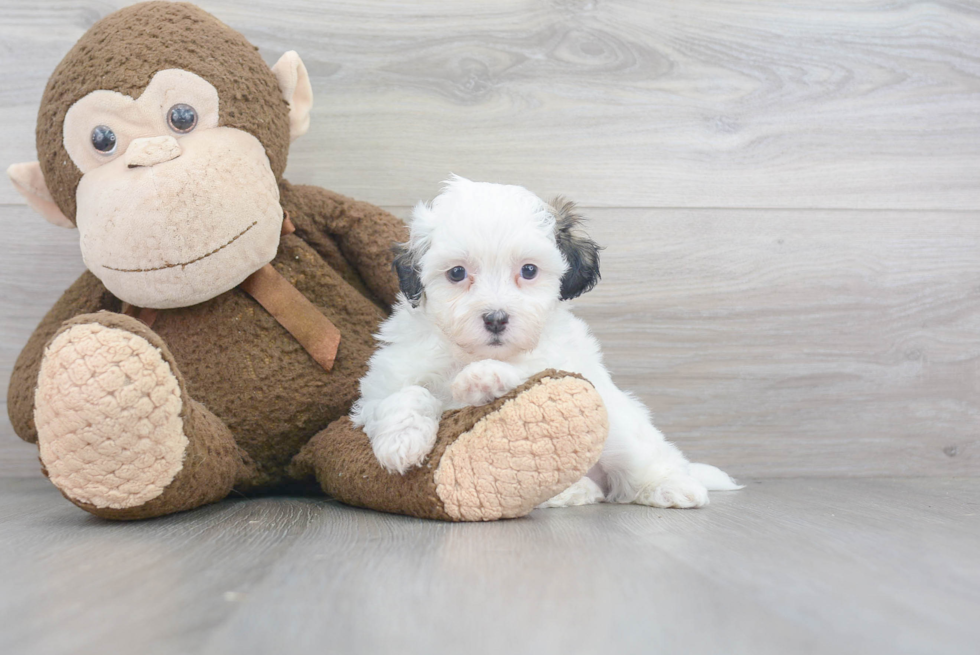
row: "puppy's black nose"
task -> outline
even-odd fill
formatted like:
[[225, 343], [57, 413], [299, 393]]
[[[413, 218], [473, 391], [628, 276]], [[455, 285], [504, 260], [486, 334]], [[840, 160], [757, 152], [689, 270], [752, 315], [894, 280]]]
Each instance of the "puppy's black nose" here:
[[493, 334], [500, 334], [505, 330], [509, 319], [509, 315], [506, 312], [499, 310], [483, 314], [484, 325], [486, 329]]

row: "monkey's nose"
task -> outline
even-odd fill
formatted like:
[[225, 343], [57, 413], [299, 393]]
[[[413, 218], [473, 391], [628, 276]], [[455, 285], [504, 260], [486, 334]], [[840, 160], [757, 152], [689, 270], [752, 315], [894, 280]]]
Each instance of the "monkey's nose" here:
[[133, 140], [129, 145], [125, 153], [125, 162], [129, 168], [147, 167], [169, 161], [181, 155], [182, 150], [176, 139], [171, 136], [156, 136], [158, 137], [138, 138]]
[[509, 318], [509, 315], [505, 312], [501, 310], [497, 310], [483, 315], [484, 324], [486, 329], [493, 334], [500, 334], [506, 329]]

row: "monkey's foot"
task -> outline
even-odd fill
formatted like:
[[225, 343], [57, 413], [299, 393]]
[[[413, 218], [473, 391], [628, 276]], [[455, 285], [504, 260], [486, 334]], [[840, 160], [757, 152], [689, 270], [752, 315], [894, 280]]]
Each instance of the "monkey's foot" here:
[[374, 457], [368, 438], [346, 418], [336, 422], [311, 440], [293, 463], [296, 476], [314, 474], [325, 492], [348, 504], [419, 517], [456, 521], [483, 521], [522, 516], [582, 478], [598, 460], [609, 429], [605, 407], [592, 385], [578, 376], [551, 370], [541, 373], [508, 394], [487, 405], [444, 413], [435, 446], [424, 464], [402, 475], [386, 473]]
[[41, 460], [49, 478], [69, 500], [92, 513], [109, 518], [129, 519], [157, 516], [219, 500], [229, 492], [243, 461], [227, 427], [205, 408], [188, 397], [174, 360], [160, 338], [141, 323], [125, 315], [102, 312], [68, 320], [45, 349], [35, 395], [35, 416]]

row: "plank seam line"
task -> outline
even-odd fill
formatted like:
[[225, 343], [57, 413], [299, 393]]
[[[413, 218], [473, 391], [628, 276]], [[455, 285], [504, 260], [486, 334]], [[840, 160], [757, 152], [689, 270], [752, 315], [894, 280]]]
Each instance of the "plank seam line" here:
[[[819, 207], [765, 206], [761, 207], [721, 206], [661, 206], [591, 205], [576, 203], [581, 210], [616, 210], [635, 211], [639, 210], [656, 211], [717, 211], [738, 212], [759, 211], [782, 212], [867, 212], [921, 213], [925, 212], [959, 214], [974, 214], [980, 212], [980, 206], [974, 209], [942, 208], [931, 207], [925, 208], [865, 207]], [[397, 210], [409, 210], [415, 205], [377, 204], [386, 211]], [[26, 203], [0, 203], [0, 208], [28, 207]]]

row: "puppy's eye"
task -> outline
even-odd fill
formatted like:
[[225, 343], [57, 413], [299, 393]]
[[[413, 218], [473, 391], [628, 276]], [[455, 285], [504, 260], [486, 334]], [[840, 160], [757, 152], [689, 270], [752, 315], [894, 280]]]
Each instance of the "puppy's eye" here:
[[91, 141], [93, 146], [100, 154], [109, 155], [115, 151], [117, 139], [112, 129], [105, 125], [99, 125], [94, 128], [91, 134]]
[[536, 277], [538, 270], [537, 266], [530, 264], [525, 264], [521, 270], [521, 276], [525, 279], [530, 280]]
[[167, 118], [169, 126], [176, 132], [181, 133], [187, 133], [193, 130], [196, 125], [198, 119], [196, 111], [194, 108], [186, 104], [177, 104], [169, 109]]
[[453, 282], [460, 282], [465, 279], [467, 274], [465, 268], [461, 266], [456, 266], [448, 271], [447, 274], [448, 279]]

